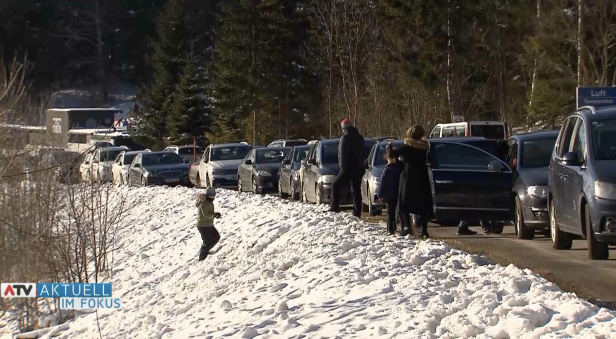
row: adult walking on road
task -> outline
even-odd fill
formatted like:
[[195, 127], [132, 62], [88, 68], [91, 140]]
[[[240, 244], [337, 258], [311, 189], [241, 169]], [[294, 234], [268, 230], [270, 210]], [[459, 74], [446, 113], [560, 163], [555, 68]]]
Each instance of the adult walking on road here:
[[[392, 149], [392, 154], [400, 159], [404, 165], [404, 169], [400, 177], [398, 208], [401, 224], [401, 235], [406, 235], [415, 231], [411, 226], [411, 214], [416, 216], [421, 227], [421, 237], [428, 237], [427, 227], [428, 221], [432, 218], [433, 212], [432, 192], [427, 163], [427, 154], [429, 150], [429, 144], [425, 137], [425, 131], [421, 125], [416, 125], [408, 129], [404, 145], [397, 149]], [[391, 144], [388, 144], [387, 148], [391, 148]]]
[[364, 160], [364, 138], [348, 119], [344, 119], [341, 123], [341, 127], [344, 133], [340, 140], [338, 154], [340, 170], [332, 184], [330, 204], [330, 211], [335, 212], [340, 212], [340, 197], [341, 189], [346, 185], [350, 185], [351, 193], [353, 197], [353, 215], [359, 218], [361, 217], [361, 179], [365, 171]]

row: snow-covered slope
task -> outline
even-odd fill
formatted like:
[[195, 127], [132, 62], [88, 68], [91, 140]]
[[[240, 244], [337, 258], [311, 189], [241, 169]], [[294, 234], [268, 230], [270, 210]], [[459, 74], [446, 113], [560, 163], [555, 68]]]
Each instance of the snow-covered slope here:
[[[103, 338], [223, 338], [323, 337], [365, 338], [371, 336], [406, 338], [458, 338], [475, 336], [480, 338], [599, 337], [611, 337], [616, 333], [616, 313], [595, 306], [577, 298], [529, 271], [491, 264], [486, 258], [456, 250], [436, 241], [416, 241], [412, 239], [386, 236], [384, 226], [361, 222], [347, 214], [336, 215], [322, 212], [316, 206], [221, 190], [215, 204], [224, 217], [216, 222], [222, 236], [220, 251], [201, 262], [195, 261], [201, 243], [195, 225], [194, 190], [183, 188], [130, 188], [129, 198], [137, 205], [125, 222], [121, 231], [113, 279], [114, 296], [123, 298], [124, 309], [120, 311], [99, 312]], [[69, 329], [60, 333], [60, 338], [98, 338], [95, 315], [86, 315], [69, 324]]]

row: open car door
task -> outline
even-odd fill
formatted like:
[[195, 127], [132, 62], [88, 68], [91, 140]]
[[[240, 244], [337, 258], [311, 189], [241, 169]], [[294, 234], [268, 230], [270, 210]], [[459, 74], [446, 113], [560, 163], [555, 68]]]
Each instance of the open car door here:
[[430, 141], [430, 147], [429, 158], [433, 189], [433, 198], [436, 217], [438, 221], [487, 220], [509, 221], [513, 218], [512, 179], [513, 175], [511, 169], [500, 159], [476, 147], [460, 143], [441, 141]]

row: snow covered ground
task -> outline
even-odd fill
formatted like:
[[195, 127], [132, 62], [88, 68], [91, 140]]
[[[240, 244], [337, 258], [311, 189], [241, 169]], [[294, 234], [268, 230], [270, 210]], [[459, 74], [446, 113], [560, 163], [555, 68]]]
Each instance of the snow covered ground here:
[[[529, 271], [492, 264], [484, 257], [468, 254], [436, 241], [418, 241], [408, 238], [386, 236], [384, 226], [362, 222], [349, 215], [325, 213], [317, 206], [221, 190], [215, 204], [224, 217], [216, 222], [222, 237], [220, 250], [201, 263], [196, 261], [201, 241], [195, 228], [196, 214], [193, 188], [130, 188], [129, 198], [137, 205], [120, 230], [119, 248], [114, 259], [116, 263], [112, 280], [115, 296], [123, 299], [124, 309], [120, 311], [99, 311], [103, 338], [334, 338], [364, 338], [375, 336], [386, 338], [564, 338], [568, 337], [595, 338], [616, 337], [616, 313], [599, 308], [568, 293]], [[95, 315], [86, 315], [69, 324], [69, 329], [59, 333], [59, 338], [98, 338]]]

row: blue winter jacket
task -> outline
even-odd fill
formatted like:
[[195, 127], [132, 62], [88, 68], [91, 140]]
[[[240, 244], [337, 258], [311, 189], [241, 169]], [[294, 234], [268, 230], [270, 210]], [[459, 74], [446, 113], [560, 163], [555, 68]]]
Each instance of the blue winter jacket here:
[[398, 196], [400, 177], [400, 175], [404, 169], [403, 163], [398, 162], [394, 162], [386, 165], [381, 175], [379, 188], [377, 194], [378, 197], [383, 199], [386, 202], [391, 202], [396, 200]]

